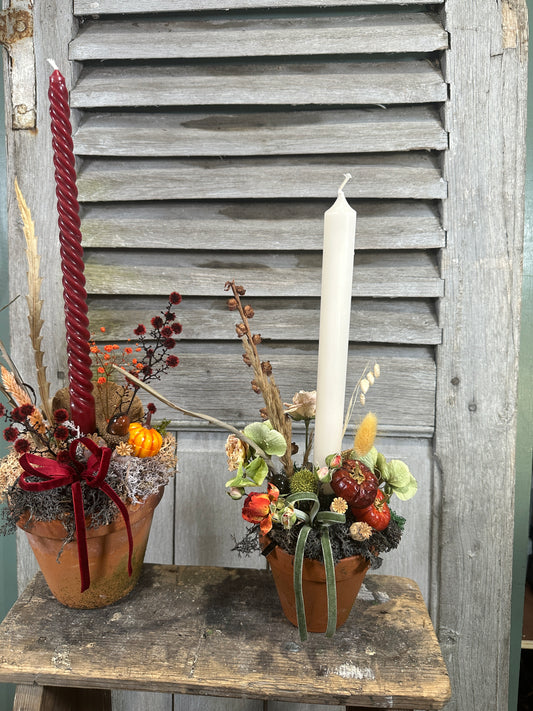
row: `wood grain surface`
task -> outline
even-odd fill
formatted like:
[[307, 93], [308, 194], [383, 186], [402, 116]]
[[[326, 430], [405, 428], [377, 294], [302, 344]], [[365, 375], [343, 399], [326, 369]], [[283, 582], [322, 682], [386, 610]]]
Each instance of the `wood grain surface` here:
[[101, 610], [72, 610], [62, 607], [51, 595], [39, 573], [0, 626], [1, 649], [0, 678], [18, 683], [74, 687], [134, 689], [251, 698], [376, 707], [440, 709], [450, 696], [449, 681], [433, 629], [417, 585], [411, 579], [368, 575], [349, 620], [331, 640], [315, 634], [305, 643], [300, 642], [297, 630], [283, 617], [269, 572], [259, 570], [146, 565], [139, 586], [124, 600]]

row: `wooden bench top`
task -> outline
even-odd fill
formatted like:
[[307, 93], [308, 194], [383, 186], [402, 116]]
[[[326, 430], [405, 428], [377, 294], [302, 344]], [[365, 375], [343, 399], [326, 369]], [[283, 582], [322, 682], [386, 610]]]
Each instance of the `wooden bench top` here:
[[293, 701], [361, 707], [441, 709], [450, 696], [450, 684], [439, 646], [418, 586], [410, 579], [379, 575], [368, 575], [347, 623], [331, 639], [313, 633], [305, 643], [300, 642], [298, 632], [283, 616], [269, 571], [259, 570], [146, 564], [138, 587], [125, 599], [100, 610], [73, 610], [64, 607], [52, 597], [41, 574], [37, 574], [0, 626], [0, 681], [27, 685], [138, 690]]

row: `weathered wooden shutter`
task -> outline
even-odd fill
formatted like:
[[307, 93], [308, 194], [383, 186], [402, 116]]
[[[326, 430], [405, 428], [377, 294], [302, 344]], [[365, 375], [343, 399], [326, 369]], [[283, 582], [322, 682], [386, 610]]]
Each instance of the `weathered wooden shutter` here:
[[[160, 385], [166, 395], [183, 405], [209, 412], [238, 425], [256, 418], [261, 402], [250, 390], [232, 315], [225, 310], [224, 281], [234, 278], [245, 286], [256, 314], [253, 324], [263, 336], [262, 354], [271, 361], [284, 399], [315, 386], [323, 211], [332, 204], [345, 171], [354, 175], [345, 192], [358, 213], [348, 392], [368, 363], [380, 362], [383, 377], [368, 395], [368, 404], [379, 416], [384, 453], [408, 460], [421, 485], [416, 499], [399, 509], [410, 517], [404, 544], [386, 560], [382, 570], [416, 578], [442, 627], [450, 659], [467, 662], [468, 650], [455, 651], [456, 633], [446, 628], [446, 616], [454, 605], [452, 586], [444, 581], [440, 561], [460, 552], [458, 543], [441, 554], [439, 544], [461, 534], [449, 496], [443, 510], [446, 535], [440, 529], [441, 479], [474, 499], [469, 475], [486, 454], [481, 428], [472, 444], [455, 450], [454, 425], [469, 428], [451, 409], [475, 377], [451, 378], [456, 362], [465, 363], [477, 328], [493, 324], [502, 304], [484, 314], [464, 301], [463, 283], [479, 278], [475, 241], [486, 239], [468, 219], [470, 183], [462, 185], [462, 154], [489, 215], [499, 210], [494, 177], [475, 152], [477, 132], [486, 131], [478, 108], [491, 92], [475, 93], [486, 62], [510, 59], [500, 72], [521, 78], [513, 63], [512, 34], [515, 0], [496, 3], [489, 13], [482, 0], [422, 3], [411, 0], [337, 0], [330, 7], [321, 0], [76, 0], [57, 0], [34, 8], [39, 132], [10, 131], [11, 155], [45, 243], [43, 264], [47, 270], [46, 337], [50, 378], [59, 388], [65, 377], [62, 325], [51, 156], [47, 127], [46, 57], [54, 57], [71, 84], [91, 319], [94, 331], [105, 324], [109, 340], [125, 341], [136, 323], [147, 319], [173, 288], [183, 292], [180, 367]], [[238, 505], [223, 496], [225, 435], [191, 421], [178, 423], [179, 475], [161, 505], [151, 544], [151, 561], [256, 566], [260, 562], [239, 559], [231, 551], [231, 532], [239, 536]], [[174, 698], [175, 708], [260, 709], [259, 702]], [[172, 708], [172, 698], [116, 696], [123, 708]], [[432, 471], [436, 396], [441, 405], [439, 461], [446, 466]], [[511, 328], [499, 330], [497, 342], [507, 341], [506, 363], [511, 370], [516, 347]], [[490, 105], [493, 137], [503, 135], [502, 107]], [[460, 707], [470, 705], [469, 682], [454, 680]], [[23, 367], [32, 368], [26, 349], [15, 338], [12, 350]], [[34, 571], [21, 543], [21, 584]], [[513, 196], [520, 192], [520, 174], [514, 183], [506, 173], [502, 182]], [[12, 238], [13, 275], [24, 273], [15, 260], [23, 248]], [[508, 392], [486, 379], [494, 404]], [[493, 222], [486, 230], [496, 251], [500, 247]], [[519, 101], [509, 88], [506, 94], [520, 121]], [[21, 299], [13, 308], [13, 320], [24, 319]], [[517, 239], [520, 219], [505, 230]], [[520, 261], [515, 243], [509, 269]], [[453, 81], [451, 102], [443, 70]], [[444, 169], [455, 187], [449, 196]], [[450, 282], [445, 295], [441, 264]], [[461, 267], [461, 248], [468, 252], [468, 261]], [[448, 152], [448, 127], [452, 127], [452, 150]], [[11, 226], [17, 225], [11, 197]], [[496, 34], [505, 29], [503, 49]], [[441, 300], [445, 322], [437, 320]], [[439, 348], [443, 326], [448, 340]], [[475, 585], [462, 576], [467, 592]]]
[[[180, 369], [160, 385], [171, 399], [235, 423], [258, 419], [259, 399], [251, 391], [234, 326], [235, 316], [226, 311], [223, 285], [229, 277], [244, 285], [256, 315], [253, 323], [264, 339], [260, 352], [271, 361], [284, 399], [289, 400], [297, 389], [315, 389], [323, 213], [333, 201], [344, 172], [354, 175], [346, 191], [358, 215], [348, 391], [352, 389], [367, 363], [381, 362], [382, 379], [369, 395], [369, 406], [378, 412], [382, 433], [393, 438], [387, 450], [407, 452], [421, 481], [420, 506], [428, 512], [412, 527], [410, 539], [388, 569], [415, 576], [429, 593], [431, 478], [429, 442], [434, 426], [435, 380], [434, 345], [441, 342], [434, 301], [444, 293], [435, 255], [443, 243], [439, 203], [446, 195], [439, 154], [448, 145], [439, 110], [448, 95], [439, 64], [439, 52], [448, 47], [448, 36], [433, 8], [348, 4], [343, 8], [324, 8], [312, 3], [278, 3], [275, 11], [261, 3], [234, 3], [232, 12], [218, 11], [220, 3], [174, 3], [166, 9], [128, 2], [128, 15], [115, 3], [77, 1], [74, 10], [82, 22], [69, 50], [69, 58], [82, 64], [71, 94], [72, 105], [81, 112], [74, 145], [81, 160], [78, 185], [84, 210], [83, 226], [92, 327], [106, 326], [106, 338], [124, 341], [164, 296], [176, 288], [184, 294]], [[208, 434], [191, 421], [178, 423], [181, 467], [176, 504], [176, 562], [244, 563], [228, 556], [238, 507], [221, 504], [224, 475], [223, 435]], [[200, 511], [215, 508], [210, 527], [186, 514], [189, 509]]]

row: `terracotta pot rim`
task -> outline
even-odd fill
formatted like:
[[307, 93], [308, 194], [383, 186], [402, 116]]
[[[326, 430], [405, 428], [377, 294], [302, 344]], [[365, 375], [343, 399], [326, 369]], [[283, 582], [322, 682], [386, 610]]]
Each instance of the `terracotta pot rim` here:
[[[361, 555], [356, 555], [341, 559], [335, 566], [335, 576], [338, 581], [350, 577], [357, 571], [367, 570], [370, 565], [370, 561]], [[325, 581], [326, 578], [324, 564], [320, 560], [304, 557], [302, 575], [303, 579], [309, 579]], [[289, 566], [294, 566], [294, 555], [283, 549], [280, 545], [277, 545], [266, 557], [266, 561], [272, 556]], [[261, 535], [260, 540], [271, 542], [270, 537]]]
[[[25, 512], [16, 524], [20, 529], [26, 532], [44, 538], [65, 540], [67, 534], [65, 526], [60, 519], [54, 519], [50, 521], [43, 521], [35, 519], [29, 519], [29, 512]], [[143, 518], [156, 508], [164, 493], [163, 485], [156, 493], [150, 495], [142, 501], [134, 504], [126, 504], [131, 524]], [[86, 534], [88, 539], [107, 535], [125, 527], [125, 522], [119, 511], [116, 517], [110, 524], [90, 528], [90, 516], [86, 516]], [[76, 540], [75, 534], [72, 540]]]

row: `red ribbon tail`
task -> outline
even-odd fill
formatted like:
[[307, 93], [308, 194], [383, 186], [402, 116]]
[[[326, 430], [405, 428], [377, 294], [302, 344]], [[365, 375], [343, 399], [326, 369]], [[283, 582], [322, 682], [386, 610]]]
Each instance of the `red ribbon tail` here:
[[72, 494], [74, 509], [75, 523], [78, 553], [79, 564], [81, 583], [81, 593], [90, 587], [90, 576], [88, 560], [87, 542], [85, 522], [85, 517], [82, 494], [81, 485], [79, 481], [72, 482]]
[[125, 523], [129, 545], [128, 568], [128, 574], [131, 578], [132, 572], [133, 539], [128, 511], [124, 503], [113, 489], [105, 482], [101, 482], [99, 488], [108, 495], [118, 507], [123, 517]]

